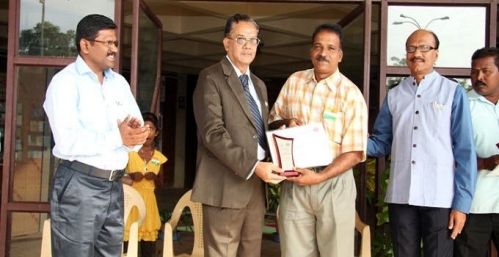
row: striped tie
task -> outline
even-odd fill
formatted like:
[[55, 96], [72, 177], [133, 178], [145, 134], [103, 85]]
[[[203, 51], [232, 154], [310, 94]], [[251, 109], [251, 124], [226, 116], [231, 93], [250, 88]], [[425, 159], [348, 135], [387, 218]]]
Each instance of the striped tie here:
[[255, 122], [258, 135], [259, 144], [262, 148], [266, 149], [267, 145], [265, 134], [265, 129], [262, 117], [260, 114], [259, 108], [254, 99], [251, 95], [249, 89], [248, 82], [249, 78], [248, 75], [244, 74], [239, 77], [239, 78], [242, 84], [244, 91], [249, 107], [251, 113]]

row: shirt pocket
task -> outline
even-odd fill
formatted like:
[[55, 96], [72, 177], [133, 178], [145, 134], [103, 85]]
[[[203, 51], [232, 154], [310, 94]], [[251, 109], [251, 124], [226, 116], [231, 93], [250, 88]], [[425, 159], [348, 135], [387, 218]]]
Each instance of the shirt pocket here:
[[424, 112], [423, 119], [423, 126], [425, 126], [428, 131], [432, 131], [432, 133], [439, 133], [439, 131], [448, 131], [450, 128], [451, 104], [452, 103], [447, 103], [440, 101], [436, 101], [434, 100], [425, 104], [423, 108]]
[[132, 115], [128, 111], [126, 107], [125, 100], [120, 98], [119, 96], [110, 96], [106, 97], [106, 106], [108, 110], [108, 114], [112, 120], [117, 120], [121, 122], [122, 121], [129, 115]]
[[333, 112], [325, 111], [323, 115], [323, 123], [330, 140], [334, 143], [338, 145], [342, 145], [342, 133], [344, 125], [344, 113], [342, 112]]

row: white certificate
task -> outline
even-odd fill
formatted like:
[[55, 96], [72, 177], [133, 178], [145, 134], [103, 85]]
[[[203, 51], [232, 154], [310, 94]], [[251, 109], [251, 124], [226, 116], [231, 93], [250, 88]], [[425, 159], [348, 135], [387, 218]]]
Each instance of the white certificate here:
[[274, 164], [285, 170], [293, 170], [294, 167], [302, 168], [306, 168], [329, 165], [333, 160], [333, 155], [330, 141], [321, 123], [316, 124], [312, 124], [284, 129], [275, 130], [267, 132], [267, 139], [272, 159]]

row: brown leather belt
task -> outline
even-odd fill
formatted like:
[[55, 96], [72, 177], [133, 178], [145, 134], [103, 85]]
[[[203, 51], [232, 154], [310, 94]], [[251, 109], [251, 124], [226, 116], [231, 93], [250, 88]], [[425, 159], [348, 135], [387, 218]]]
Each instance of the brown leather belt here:
[[66, 167], [79, 172], [80, 173], [91, 176], [106, 179], [110, 181], [116, 181], [120, 179], [124, 174], [124, 170], [105, 170], [94, 167], [83, 163], [78, 161], [74, 161], [62, 160], [60, 164]]

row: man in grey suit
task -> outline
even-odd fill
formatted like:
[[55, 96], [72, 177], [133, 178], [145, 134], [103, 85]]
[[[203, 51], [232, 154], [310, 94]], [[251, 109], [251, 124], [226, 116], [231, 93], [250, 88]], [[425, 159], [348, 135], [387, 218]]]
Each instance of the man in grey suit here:
[[266, 88], [264, 82], [250, 72], [249, 65], [254, 59], [260, 39], [258, 38], [259, 28], [255, 21], [247, 15], [236, 14], [228, 18], [225, 28], [225, 36], [223, 44], [227, 54], [221, 61], [201, 71], [193, 97], [194, 114], [198, 129], [197, 173], [191, 200], [203, 203], [203, 232], [206, 257], [222, 256], [227, 257], [259, 257], [261, 253], [261, 241], [266, 203], [264, 182], [277, 183], [285, 179], [278, 174], [283, 171], [271, 163], [262, 161], [266, 158], [268, 152], [265, 134], [267, 128], [268, 108]]

